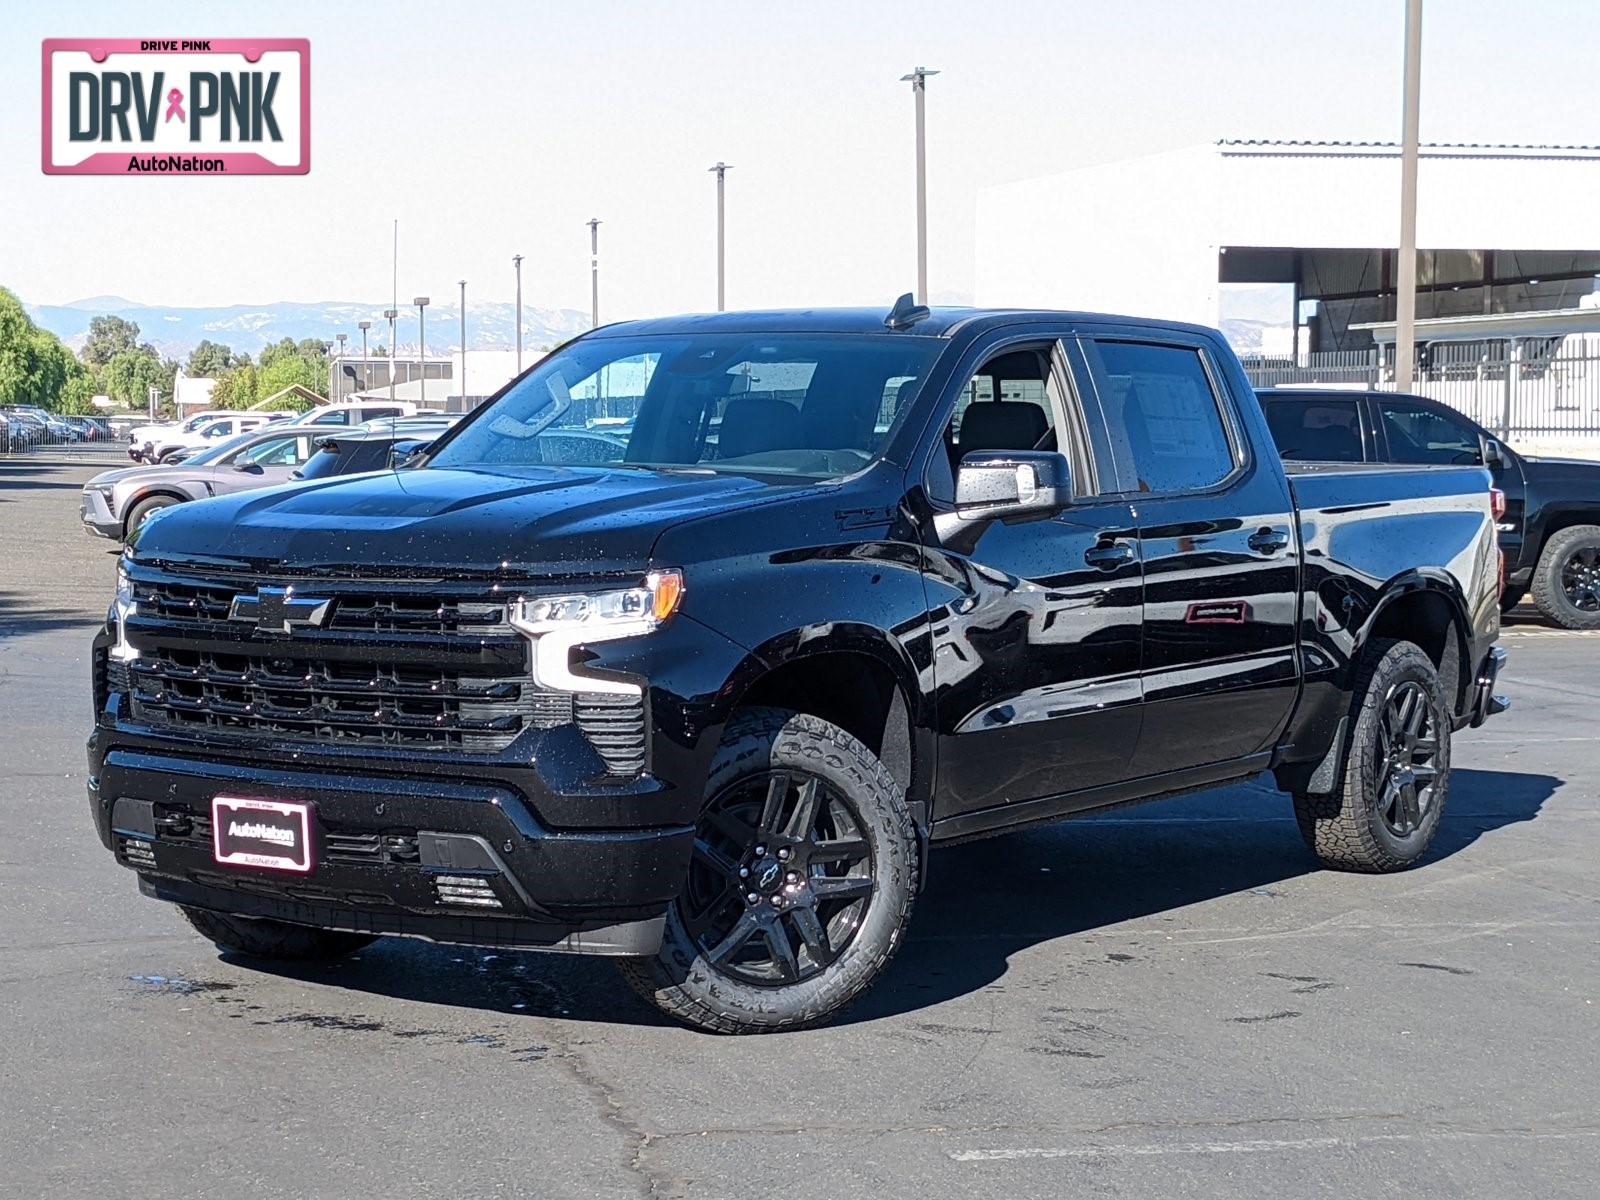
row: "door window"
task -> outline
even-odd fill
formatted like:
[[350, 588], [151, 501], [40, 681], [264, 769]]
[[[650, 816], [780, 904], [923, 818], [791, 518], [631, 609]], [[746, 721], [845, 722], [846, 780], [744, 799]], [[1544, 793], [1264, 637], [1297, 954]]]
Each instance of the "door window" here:
[[1388, 442], [1390, 460], [1399, 463], [1472, 465], [1482, 463], [1482, 452], [1477, 432], [1463, 422], [1453, 420], [1423, 406], [1401, 401], [1382, 400], [1379, 405]]
[[954, 474], [963, 456], [974, 451], [1057, 450], [1058, 403], [1051, 393], [1051, 344], [1003, 350], [985, 361], [965, 382], [942, 434], [945, 455], [936, 455], [928, 476], [929, 493], [941, 501], [954, 501]]
[[1274, 399], [1264, 402], [1263, 408], [1280, 455], [1287, 460], [1331, 462], [1361, 462], [1364, 458], [1357, 401], [1319, 398], [1297, 399]]
[[1100, 398], [1124, 490], [1158, 494], [1200, 490], [1222, 482], [1238, 465], [1228, 425], [1200, 352], [1193, 347], [1131, 342], [1097, 341], [1093, 348], [1100, 365]]

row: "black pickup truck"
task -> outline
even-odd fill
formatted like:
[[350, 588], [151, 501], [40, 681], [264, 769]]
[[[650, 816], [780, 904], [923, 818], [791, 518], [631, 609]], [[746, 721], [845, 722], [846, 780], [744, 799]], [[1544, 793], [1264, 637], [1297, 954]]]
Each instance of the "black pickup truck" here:
[[381, 935], [617, 955], [630, 982], [671, 1015], [707, 1030], [759, 1033], [822, 1022], [870, 985], [903, 939], [932, 845], [1275, 771], [1314, 855], [1337, 869], [1390, 872], [1417, 862], [1437, 830], [1448, 789], [1451, 734], [1500, 710], [1497, 556], [1483, 468], [1283, 465], [1241, 366], [1214, 330], [1114, 317], [1034, 311], [925, 310], [905, 298], [891, 310], [725, 314], [618, 324], [580, 337], [543, 359], [406, 468], [221, 497], [164, 510], [129, 539], [106, 628], [95, 638], [89, 800], [100, 838], [149, 896], [175, 903], [216, 944], [243, 955], [308, 958], [346, 953]]
[[1261, 389], [1258, 394], [1283, 457], [1293, 460], [1478, 465], [1487, 467], [1506, 504], [1499, 525], [1499, 540], [1506, 557], [1506, 581], [1502, 597], [1502, 611], [1509, 613], [1531, 589], [1536, 606], [1551, 621], [1570, 629], [1600, 629], [1600, 462], [1523, 456], [1463, 414], [1431, 398], [1386, 392], [1328, 391], [1297, 388]]

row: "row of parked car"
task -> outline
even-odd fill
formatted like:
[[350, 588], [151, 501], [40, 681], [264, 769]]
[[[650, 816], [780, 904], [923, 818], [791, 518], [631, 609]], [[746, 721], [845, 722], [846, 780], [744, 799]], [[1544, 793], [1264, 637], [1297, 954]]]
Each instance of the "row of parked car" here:
[[380, 470], [400, 464], [433, 441], [459, 418], [442, 414], [417, 415], [412, 404], [325, 405], [302, 414], [207, 413], [173, 425], [140, 427], [130, 432], [128, 453], [139, 465], [100, 473], [85, 483], [80, 514], [87, 533], [121, 541], [157, 512], [177, 504], [295, 481]]
[[110, 421], [103, 417], [62, 415], [29, 405], [0, 406], [0, 418], [4, 422], [2, 450], [9, 453], [17, 453], [45, 446], [70, 445], [91, 442], [110, 442], [115, 436]]

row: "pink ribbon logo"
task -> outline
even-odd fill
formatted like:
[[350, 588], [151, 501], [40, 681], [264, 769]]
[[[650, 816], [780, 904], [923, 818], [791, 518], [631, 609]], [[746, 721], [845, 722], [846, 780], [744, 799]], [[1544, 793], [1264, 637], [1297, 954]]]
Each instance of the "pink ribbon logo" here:
[[168, 95], [169, 104], [163, 121], [168, 122], [175, 116], [181, 121], [187, 121], [182, 105], [183, 95], [181, 89], [173, 88]]

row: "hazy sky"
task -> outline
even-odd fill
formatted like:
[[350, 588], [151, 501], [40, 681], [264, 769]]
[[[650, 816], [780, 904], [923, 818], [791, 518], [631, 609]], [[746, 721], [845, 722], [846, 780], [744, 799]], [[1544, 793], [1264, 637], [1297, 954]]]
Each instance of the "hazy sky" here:
[[[714, 307], [714, 161], [728, 161], [729, 306], [887, 302], [914, 284], [912, 98], [899, 76], [920, 63], [943, 72], [929, 83], [930, 285], [936, 299], [963, 300], [971, 293], [973, 206], [978, 187], [1225, 136], [1380, 139], [1398, 136], [1403, 0], [1085, 0], [821, 4], [430, 1], [359, 4], [52, 3], [0, 0], [0, 282], [35, 304], [109, 293], [174, 306], [388, 296], [391, 218], [400, 219], [400, 294], [445, 297], [465, 275], [472, 299], [510, 299], [513, 253], [522, 252], [528, 303], [588, 308], [587, 218], [602, 218], [602, 319]], [[39, 41], [48, 36], [309, 36], [312, 49], [312, 168], [310, 176], [248, 179], [44, 177], [39, 168]], [[1421, 133], [1427, 141], [1595, 142], [1600, 0], [1427, 0]]]

